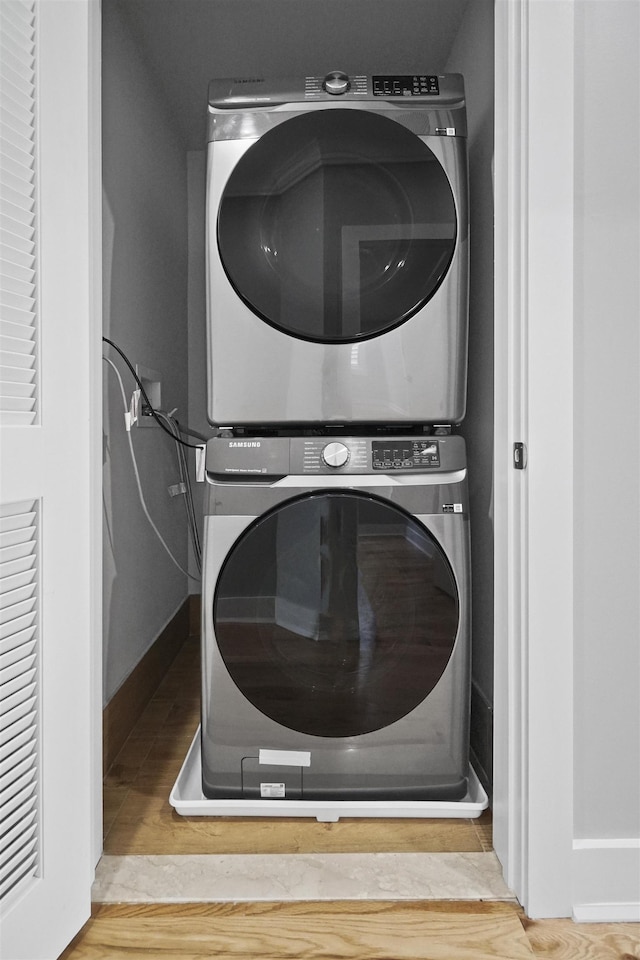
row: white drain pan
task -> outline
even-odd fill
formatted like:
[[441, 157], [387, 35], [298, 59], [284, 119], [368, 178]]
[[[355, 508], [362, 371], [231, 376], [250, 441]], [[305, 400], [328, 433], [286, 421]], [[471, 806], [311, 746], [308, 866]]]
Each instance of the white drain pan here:
[[477, 818], [488, 805], [488, 798], [474, 771], [470, 767], [469, 790], [463, 799], [456, 801], [372, 801], [344, 800], [326, 801], [273, 799], [267, 800], [209, 799], [204, 796], [201, 783], [200, 729], [198, 729], [170, 795], [170, 803], [181, 816], [225, 817], [313, 817], [322, 822], [337, 822], [340, 818], [391, 817], [418, 818]]

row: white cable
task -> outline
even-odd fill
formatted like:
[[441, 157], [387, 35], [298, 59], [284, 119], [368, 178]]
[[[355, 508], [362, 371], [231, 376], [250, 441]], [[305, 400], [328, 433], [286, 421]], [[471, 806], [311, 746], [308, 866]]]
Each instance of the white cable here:
[[181, 482], [185, 485], [184, 498], [191, 543], [198, 572], [201, 573], [201, 547], [198, 532], [190, 478], [184, 449], [180, 443], [180, 428], [174, 417], [177, 407], [169, 413], [156, 409], [156, 415], [165, 422], [175, 439], [176, 452]]
[[[146, 517], [161, 543], [169, 556], [173, 562], [183, 574], [189, 578], [199, 582], [199, 578], [192, 575], [186, 571], [173, 554], [160, 532], [150, 515], [145, 501], [130, 431], [127, 426], [127, 433], [130, 452], [139, 495], [141, 504]], [[121, 375], [118, 369], [111, 359], [107, 357], [102, 357], [112, 368], [115, 372], [119, 382], [123, 402], [126, 424], [129, 413], [125, 390]]]

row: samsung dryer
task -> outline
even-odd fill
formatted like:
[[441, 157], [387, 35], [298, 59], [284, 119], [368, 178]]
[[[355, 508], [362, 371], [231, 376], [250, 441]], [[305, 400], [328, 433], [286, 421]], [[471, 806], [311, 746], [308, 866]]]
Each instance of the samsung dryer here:
[[465, 414], [468, 304], [468, 222], [466, 112], [462, 76], [352, 76], [336, 72], [324, 78], [311, 77], [280, 81], [245, 78], [213, 81], [210, 86], [207, 192], [207, 296], [209, 419], [215, 425], [458, 423]]
[[470, 637], [469, 529], [464, 441], [459, 437], [394, 436], [390, 438], [283, 437], [216, 439], [208, 442], [203, 595], [202, 763], [204, 796], [214, 799], [458, 800], [467, 793]]

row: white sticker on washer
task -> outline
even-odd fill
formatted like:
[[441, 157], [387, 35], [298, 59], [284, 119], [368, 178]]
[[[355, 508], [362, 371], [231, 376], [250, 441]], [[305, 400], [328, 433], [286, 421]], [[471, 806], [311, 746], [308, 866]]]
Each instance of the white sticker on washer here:
[[309, 751], [292, 751], [265, 749], [259, 749], [259, 764], [309, 767], [311, 763], [311, 756]]
[[285, 798], [285, 783], [272, 783], [260, 782], [260, 794], [262, 798]]

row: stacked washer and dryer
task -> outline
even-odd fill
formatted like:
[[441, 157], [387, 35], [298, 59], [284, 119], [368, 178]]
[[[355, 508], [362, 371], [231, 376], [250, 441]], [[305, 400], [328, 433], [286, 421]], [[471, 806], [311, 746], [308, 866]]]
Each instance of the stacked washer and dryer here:
[[203, 586], [201, 766], [203, 795], [209, 799], [290, 800], [457, 800], [467, 795], [470, 664], [470, 573], [467, 469], [464, 442], [453, 430], [465, 414], [468, 298], [467, 148], [464, 85], [460, 75], [356, 75], [335, 73], [275, 82], [247, 77], [210, 83], [207, 194], [208, 415], [216, 435], [207, 444]]

